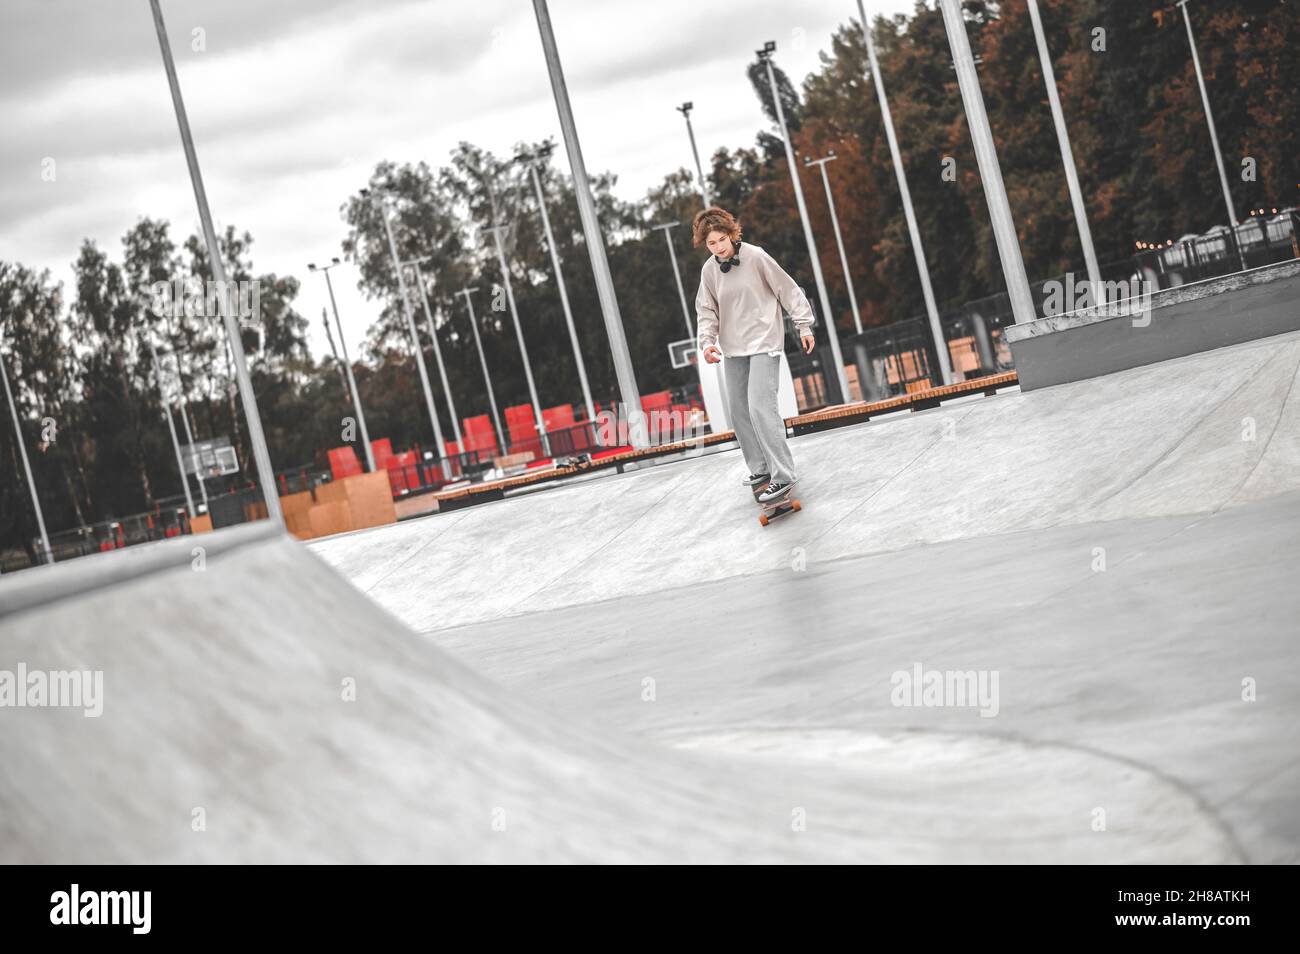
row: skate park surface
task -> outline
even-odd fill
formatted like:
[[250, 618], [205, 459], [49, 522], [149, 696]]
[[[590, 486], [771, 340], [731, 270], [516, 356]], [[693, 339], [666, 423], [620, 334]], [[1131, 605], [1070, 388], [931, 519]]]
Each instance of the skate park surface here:
[[[31, 707], [0, 711], [0, 861], [761, 861], [1234, 863], [1300, 861], [1300, 763], [1295, 566], [1300, 544], [1300, 336], [1292, 333], [1034, 392], [1000, 394], [793, 439], [803, 511], [760, 528], [738, 451], [722, 451], [303, 545], [258, 526], [223, 532], [228, 546], [196, 573], [189, 539], [149, 547], [156, 569], [116, 580], [97, 556], [0, 580], [0, 668], [104, 670], [104, 715]], [[997, 676], [990, 699], [927, 706], [894, 690], [897, 678], [916, 668]]]

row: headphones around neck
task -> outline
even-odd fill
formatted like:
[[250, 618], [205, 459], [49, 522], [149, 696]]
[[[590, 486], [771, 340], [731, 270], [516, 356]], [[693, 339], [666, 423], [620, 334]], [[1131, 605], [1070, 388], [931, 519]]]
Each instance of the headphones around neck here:
[[742, 243], [740, 239], [734, 242], [732, 257], [728, 259], [724, 259], [718, 256], [714, 256], [720, 266], [720, 270], [724, 273], [728, 272], [732, 267], [740, 265], [739, 254], [740, 247]]

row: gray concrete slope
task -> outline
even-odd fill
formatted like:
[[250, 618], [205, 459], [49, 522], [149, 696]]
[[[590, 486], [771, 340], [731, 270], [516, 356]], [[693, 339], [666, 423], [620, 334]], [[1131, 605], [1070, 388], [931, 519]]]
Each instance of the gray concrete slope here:
[[763, 529], [739, 480], [745, 470], [737, 452], [716, 454], [313, 543], [316, 552], [408, 625], [421, 631], [664, 590], [783, 568], [802, 555], [831, 560], [979, 536], [1092, 522], [1210, 512], [1300, 489], [1300, 336], [1293, 333], [1029, 393], [1010, 393], [795, 439], [803, 511]]
[[[561, 714], [573, 714], [667, 744], [845, 761], [844, 738], [861, 747], [904, 730], [913, 738], [962, 736], [1105, 754], [1163, 778], [1190, 795], [1234, 837], [1243, 858], [1256, 863], [1300, 863], [1300, 739], [1295, 731], [1300, 718], [1300, 589], [1294, 584], [1300, 549], [1300, 491], [1204, 515], [1156, 517], [1074, 525], [959, 540], [862, 557], [804, 563], [768, 573], [431, 631], [427, 638], [479, 672]], [[892, 679], [919, 663], [928, 671], [993, 672], [999, 679], [995, 714], [974, 705], [899, 706]], [[1160, 824], [1098, 801], [1109, 825]], [[639, 686], [649, 677], [657, 688], [654, 705], [642, 700]], [[934, 780], [917, 776], [917, 796], [927, 798]]]
[[[781, 759], [737, 755], [733, 738], [695, 739], [696, 751], [662, 747], [599, 726], [595, 716], [556, 715], [475, 674], [383, 612], [297, 542], [278, 536], [214, 555], [197, 569], [190, 540], [170, 541], [149, 551], [150, 570], [108, 586], [102, 569], [121, 554], [105, 554], [50, 569], [66, 596], [0, 617], [0, 669], [103, 671], [102, 715], [49, 708], [0, 708], [0, 862], [788, 861], [1235, 861], [1240, 856], [1227, 832], [1182, 788], [1121, 760], [1064, 746], [909, 732], [800, 737], [778, 732], [765, 741]], [[1090, 812], [1102, 803], [1116, 818], [1105, 838], [1090, 829]], [[356, 700], [343, 698], [350, 679]]]

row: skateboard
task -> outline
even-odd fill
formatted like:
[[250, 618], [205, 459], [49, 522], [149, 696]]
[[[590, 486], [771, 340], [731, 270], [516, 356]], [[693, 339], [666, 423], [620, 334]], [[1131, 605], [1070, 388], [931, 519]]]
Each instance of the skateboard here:
[[801, 510], [801, 504], [799, 500], [790, 496], [794, 486], [789, 487], [781, 496], [765, 503], [757, 498], [767, 487], [769, 482], [765, 482], [752, 488], [754, 498], [760, 509], [759, 521], [762, 526], [767, 526], [771, 520], [788, 513]]

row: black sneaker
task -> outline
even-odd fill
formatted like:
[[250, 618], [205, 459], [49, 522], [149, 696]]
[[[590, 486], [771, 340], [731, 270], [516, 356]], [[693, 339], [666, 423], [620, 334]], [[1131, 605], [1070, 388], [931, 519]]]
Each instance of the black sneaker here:
[[768, 487], [757, 496], [760, 502], [766, 503], [784, 496], [792, 488], [792, 483], [783, 483], [775, 482], [768, 485]]
[[748, 486], [753, 488], [770, 480], [770, 474], [750, 474], [741, 482]]

